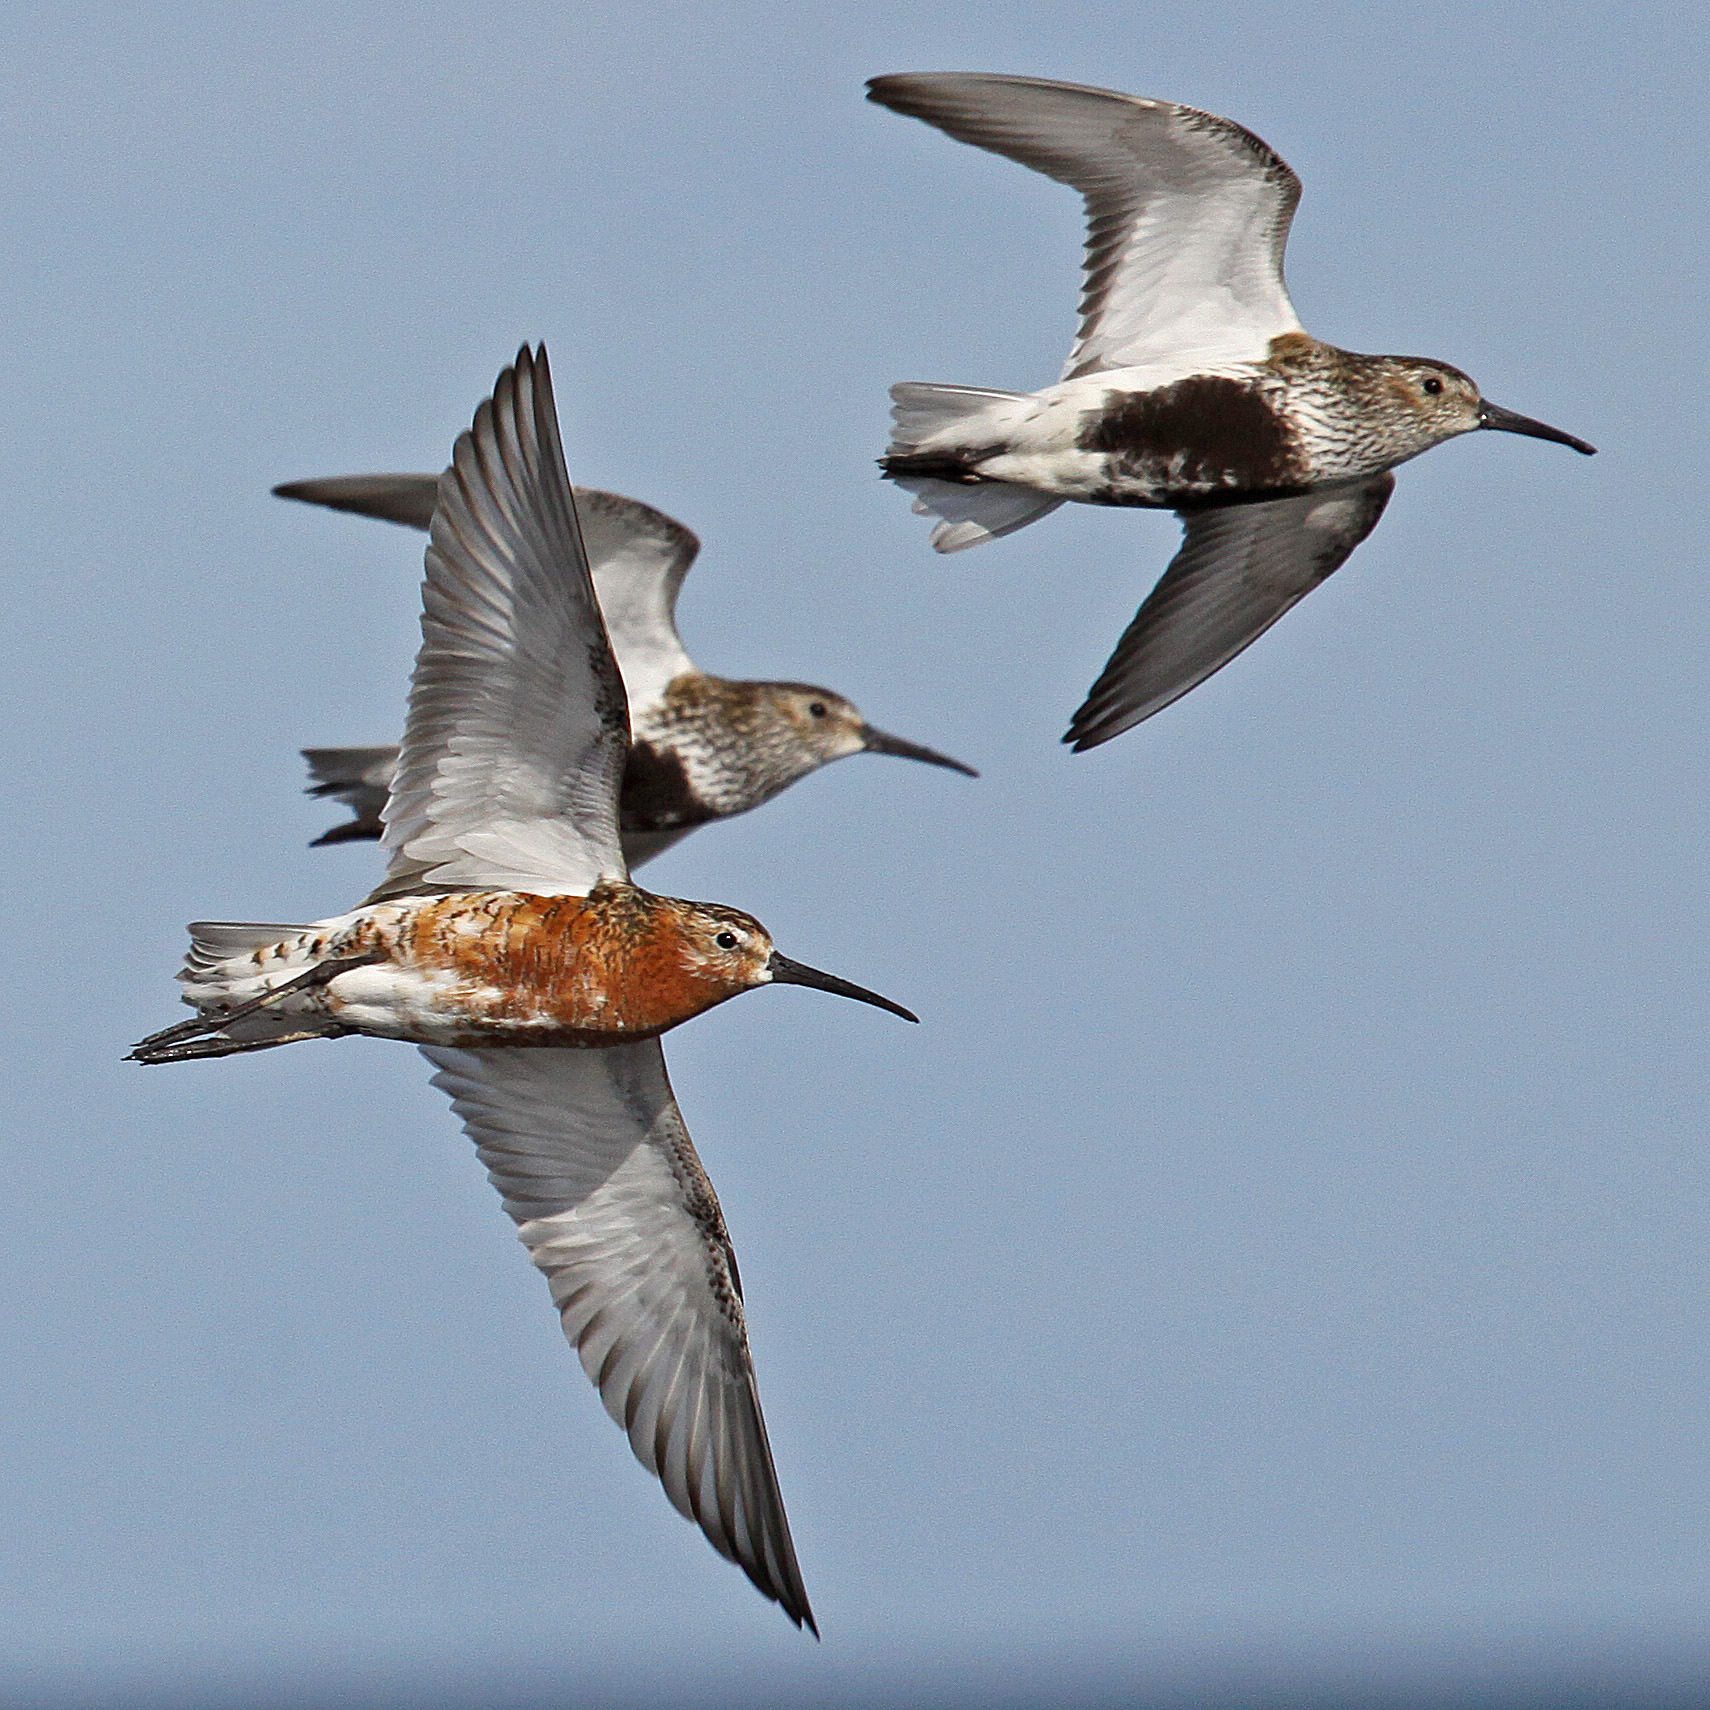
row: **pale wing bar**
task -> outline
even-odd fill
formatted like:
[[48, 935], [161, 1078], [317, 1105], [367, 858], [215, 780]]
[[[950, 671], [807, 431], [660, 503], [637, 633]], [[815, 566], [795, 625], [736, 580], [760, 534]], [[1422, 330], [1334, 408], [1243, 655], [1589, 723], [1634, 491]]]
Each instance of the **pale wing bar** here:
[[657, 1040], [610, 1048], [424, 1049], [539, 1268], [547, 1275], [567, 1336], [640, 1461], [660, 1479], [673, 1505], [795, 1621], [817, 1632], [794, 1552], [755, 1384], [734, 1257], [716, 1198], [676, 1108]]
[[1194, 353], [1206, 362], [1262, 360], [1271, 337], [1301, 329], [1283, 283], [1283, 250], [1301, 186], [1292, 171], [1260, 139], [1230, 121], [1180, 105], [1069, 83], [987, 74], [908, 74], [875, 78], [868, 85], [871, 100], [939, 127], [955, 139], [1001, 154], [1082, 192], [1089, 223], [1080, 327], [1063, 379]]
[[1377, 524], [1394, 486], [1388, 472], [1364, 481], [1317, 489], [1306, 495], [1186, 513], [1183, 545], [1128, 627], [1063, 739], [1081, 751], [1100, 745], [1179, 699], [1239, 654], [1298, 601], [1340, 567]]
[[617, 791], [628, 743], [627, 706], [594, 595], [559, 439], [545, 352], [524, 349], [481, 406], [440, 481], [426, 561], [422, 647], [416, 663], [404, 744], [385, 817], [391, 866], [378, 896], [422, 888], [510, 888], [542, 894], [581, 894], [601, 878], [625, 875], [616, 827]]

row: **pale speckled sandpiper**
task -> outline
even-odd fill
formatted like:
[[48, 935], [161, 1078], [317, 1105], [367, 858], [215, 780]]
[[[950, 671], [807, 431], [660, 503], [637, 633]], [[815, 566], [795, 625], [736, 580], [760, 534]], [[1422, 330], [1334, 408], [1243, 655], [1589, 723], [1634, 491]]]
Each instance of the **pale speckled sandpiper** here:
[[1584, 441], [1485, 401], [1464, 372], [1431, 359], [1353, 354], [1315, 339], [1302, 330], [1283, 283], [1283, 250], [1301, 187], [1292, 170], [1261, 140], [1232, 121], [1172, 103], [1060, 82], [979, 73], [881, 76], [868, 85], [870, 99], [1073, 186], [1084, 195], [1089, 223], [1080, 329], [1059, 383], [1033, 394], [914, 382], [893, 387], [894, 433], [883, 471], [916, 495], [916, 509], [939, 516], [932, 544], [948, 553], [1015, 531], [1068, 501], [1175, 509], [1186, 528], [1183, 545], [1121, 639], [1063, 739], [1079, 750], [1095, 747], [1172, 703], [1229, 661], [1345, 561], [1376, 524], [1394, 485], [1389, 469], [1457, 435], [1489, 428], [1557, 441], [1590, 455]]
[[360, 1033], [421, 1044], [551, 1289], [566, 1333], [641, 1462], [660, 1478], [673, 1504], [797, 1623], [815, 1628], [785, 1516], [754, 1380], [734, 1252], [714, 1193], [674, 1103], [658, 1036], [711, 1006], [766, 983], [813, 985], [915, 1018], [885, 998], [784, 958], [758, 920], [734, 909], [652, 895], [630, 884], [616, 816], [629, 733], [624, 692], [594, 594], [557, 431], [545, 352], [523, 351], [482, 405], [439, 486], [426, 560], [423, 630], [399, 765], [386, 810], [387, 877], [363, 906], [312, 925], [196, 923], [182, 982], [198, 1017], [144, 1039], [132, 1055], [156, 1064]]
[[[976, 776], [973, 767], [869, 725], [854, 704], [830, 690], [798, 682], [732, 680], [701, 671], [687, 654], [678, 633], [675, 610], [681, 586], [700, 549], [696, 535], [676, 520], [639, 501], [594, 489], [576, 488], [576, 499], [598, 598], [629, 700], [633, 734], [619, 803], [625, 856], [632, 870], [705, 824], [752, 810], [827, 763], [862, 752], [901, 756]], [[398, 749], [378, 747], [305, 749], [315, 793], [344, 801], [356, 815], [315, 841], [326, 844], [380, 836], [380, 818]], [[437, 475], [382, 474], [297, 481], [274, 488], [278, 495], [426, 529], [434, 512]]]

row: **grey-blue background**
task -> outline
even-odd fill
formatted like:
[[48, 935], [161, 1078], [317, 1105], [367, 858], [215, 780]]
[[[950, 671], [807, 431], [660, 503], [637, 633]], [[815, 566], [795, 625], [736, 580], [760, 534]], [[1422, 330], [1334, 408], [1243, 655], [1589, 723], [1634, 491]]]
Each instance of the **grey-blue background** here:
[[[73, 5], [16, 8], [4, 76], [6, 670], [10, 1116], [4, 1193], [0, 1661], [11, 1699], [160, 1690], [224, 1701], [365, 1692], [656, 1693], [677, 1703], [1088, 1691], [1279, 1692], [1287, 1682], [1626, 1682], [1695, 1676], [1708, 1605], [1704, 953], [1704, 35], [1685, 6], [1049, 5]], [[414, 1052], [362, 1040], [154, 1073], [118, 1061], [126, 1042], [173, 1019], [184, 920], [315, 918], [349, 906], [372, 882], [372, 849], [307, 850], [331, 816], [300, 796], [299, 745], [392, 739], [415, 638], [419, 538], [269, 499], [282, 478], [434, 466], [521, 339], [551, 344], [573, 476], [665, 506], [706, 539], [681, 617], [708, 669], [830, 683], [881, 724], [982, 766], [980, 782], [877, 758], [845, 763], [650, 868], [654, 886], [753, 908], [791, 953], [895, 994], [925, 1026], [794, 991], [749, 997], [672, 1036], [673, 1074], [741, 1251], [762, 1388], [823, 1647], [802, 1638], [673, 1514], [598, 1407], [492, 1194]], [[1497, 401], [1591, 438], [1602, 455], [1479, 435], [1407, 467], [1385, 523], [1342, 574], [1191, 700], [1087, 758], [1055, 738], [1176, 539], [1169, 518], [1072, 508], [1000, 545], [946, 560], [873, 469], [894, 379], [1047, 384], [1070, 337], [1081, 222], [1070, 192], [863, 103], [862, 78], [903, 68], [1029, 71], [1187, 101], [1240, 119], [1305, 179], [1289, 277], [1307, 327], [1350, 348], [1428, 353], [1467, 367]]]

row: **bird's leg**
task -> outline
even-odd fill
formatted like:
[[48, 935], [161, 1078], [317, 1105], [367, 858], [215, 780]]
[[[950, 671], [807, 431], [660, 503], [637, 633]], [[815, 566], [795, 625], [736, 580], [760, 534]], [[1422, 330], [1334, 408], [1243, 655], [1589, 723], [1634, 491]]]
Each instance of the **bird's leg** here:
[[[177, 1056], [165, 1056], [162, 1052], [204, 1034], [219, 1033], [232, 1024], [257, 1013], [293, 993], [323, 986], [346, 971], [388, 960], [388, 951], [377, 950], [360, 955], [323, 961], [301, 975], [272, 988], [237, 1008], [211, 1015], [206, 1012], [149, 1036], [135, 1046], [129, 1058], [147, 1062], [177, 1060]], [[247, 1043], [224, 1041], [225, 1050], [179, 1053], [191, 1055], [223, 1055], [231, 1051], [263, 1048], [265, 1044], [289, 1042], [284, 1039]], [[321, 1035], [317, 1034], [296, 1034], [291, 1039]]]
[[336, 1027], [328, 1029], [307, 1029], [283, 1035], [246, 1041], [215, 1036], [187, 1040], [180, 1043], [157, 1046], [148, 1041], [141, 1042], [127, 1058], [147, 1064], [158, 1064], [257, 1051], [311, 1039], [325, 1039], [345, 1036], [353, 1030]]

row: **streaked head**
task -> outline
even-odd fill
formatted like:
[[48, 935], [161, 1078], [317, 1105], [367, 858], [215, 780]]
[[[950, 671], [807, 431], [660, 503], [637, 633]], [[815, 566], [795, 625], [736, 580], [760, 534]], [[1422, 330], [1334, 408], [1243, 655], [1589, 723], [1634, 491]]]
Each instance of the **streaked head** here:
[[1595, 448], [1569, 434], [1486, 401], [1470, 377], [1452, 365], [1425, 358], [1386, 356], [1373, 358], [1384, 402], [1382, 433], [1395, 462], [1403, 461], [1451, 438], [1485, 428], [1560, 442], [1588, 456]]
[[754, 684], [769, 711], [786, 726], [797, 743], [820, 765], [861, 752], [885, 754], [917, 760], [977, 777], [973, 768], [928, 748], [894, 736], [868, 724], [856, 706], [840, 694], [812, 685], [784, 682]]

